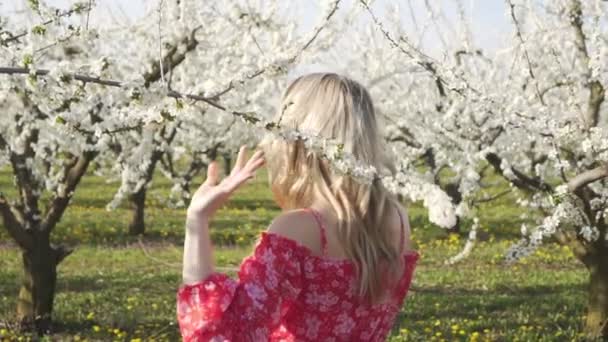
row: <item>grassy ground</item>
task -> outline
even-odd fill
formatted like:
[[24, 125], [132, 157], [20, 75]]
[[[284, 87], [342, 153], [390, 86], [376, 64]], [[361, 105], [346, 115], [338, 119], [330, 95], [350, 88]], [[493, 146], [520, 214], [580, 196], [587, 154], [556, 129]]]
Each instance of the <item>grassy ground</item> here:
[[[503, 260], [504, 251], [517, 239], [520, 213], [507, 197], [484, 208], [480, 213], [482, 226], [487, 232], [470, 257], [458, 265], [446, 266], [443, 261], [457, 253], [463, 242], [463, 237], [447, 235], [444, 231], [429, 224], [422, 209], [413, 205], [410, 212], [416, 245], [422, 256], [412, 288], [391, 336], [391, 341], [553, 341], [578, 340], [584, 313], [586, 273], [568, 250], [556, 245], [547, 245], [534, 255], [515, 265], [506, 265]], [[48, 340], [106, 340], [127, 341], [150, 340], [163, 341], [180, 339], [175, 319], [175, 292], [179, 283], [184, 210], [169, 209], [163, 199], [170, 186], [159, 179], [149, 190], [147, 213], [147, 234], [141, 241], [125, 234], [130, 212], [124, 207], [108, 213], [105, 208], [117, 186], [97, 177], [90, 176], [85, 178], [65, 216], [53, 235], [54, 240], [78, 247], [60, 266], [54, 316], [58, 332]], [[239, 193], [217, 216], [212, 228], [219, 266], [234, 268], [248, 252], [256, 236], [278, 212], [265, 185], [264, 176]], [[0, 323], [0, 340], [29, 339], [11, 329], [20, 274], [20, 256], [0, 226]], [[10, 174], [0, 171], [0, 189], [11, 196], [12, 182]]]

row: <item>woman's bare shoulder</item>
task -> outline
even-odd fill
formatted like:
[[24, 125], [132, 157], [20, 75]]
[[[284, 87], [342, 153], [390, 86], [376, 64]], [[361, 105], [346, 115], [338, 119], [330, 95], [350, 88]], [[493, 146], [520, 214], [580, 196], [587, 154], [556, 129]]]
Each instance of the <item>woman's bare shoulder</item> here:
[[297, 209], [283, 212], [273, 220], [267, 230], [267, 232], [274, 234], [293, 240], [315, 252], [320, 251], [319, 232], [317, 224], [311, 213], [303, 209]]
[[411, 233], [408, 212], [406, 207], [399, 203], [395, 203], [395, 210], [392, 211], [391, 220], [391, 226], [395, 227], [397, 236], [400, 236], [401, 232], [401, 229], [403, 229], [404, 239], [404, 250], [408, 251], [412, 249], [411, 237]]

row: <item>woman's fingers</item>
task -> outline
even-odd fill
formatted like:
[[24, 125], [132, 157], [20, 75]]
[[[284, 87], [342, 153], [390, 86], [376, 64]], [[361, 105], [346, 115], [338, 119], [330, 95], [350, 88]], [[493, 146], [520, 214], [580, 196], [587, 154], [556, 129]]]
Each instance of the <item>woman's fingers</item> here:
[[240, 147], [235, 164], [232, 171], [231, 172], [232, 175], [242, 169], [245, 165], [247, 160], [246, 157], [246, 146], [244, 145]]
[[255, 152], [247, 162], [247, 163], [244, 167], [244, 169], [251, 170], [251, 166], [261, 160], [264, 160], [264, 156], [263, 152], [258, 150], [258, 151]]
[[205, 184], [210, 185], [215, 185], [218, 183], [219, 179], [219, 167], [217, 162], [216, 161], [212, 161], [209, 165], [207, 171], [207, 177], [205, 183]]
[[265, 160], [263, 152], [259, 151], [254, 154], [245, 167], [246, 171], [251, 173], [255, 173], [255, 171], [265, 164]]
[[265, 162], [263, 152], [258, 151], [238, 170], [233, 170], [233, 172], [229, 177], [225, 179], [223, 183], [226, 187], [226, 191], [230, 193], [234, 192], [239, 187], [245, 183], [248, 180], [254, 177], [256, 170], [260, 168]]

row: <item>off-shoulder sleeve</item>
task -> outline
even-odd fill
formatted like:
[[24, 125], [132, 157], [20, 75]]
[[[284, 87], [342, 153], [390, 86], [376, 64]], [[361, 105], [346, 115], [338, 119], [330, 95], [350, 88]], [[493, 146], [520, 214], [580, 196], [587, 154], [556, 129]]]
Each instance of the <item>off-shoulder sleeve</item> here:
[[268, 340], [268, 336], [278, 325], [282, 316], [299, 293], [302, 285], [302, 260], [304, 251], [294, 241], [264, 232], [252, 255], [243, 260], [238, 273], [238, 280], [234, 280], [222, 273], [213, 273], [200, 283], [193, 285], [183, 285], [179, 290], [177, 296], [177, 315], [183, 341], [259, 341]]

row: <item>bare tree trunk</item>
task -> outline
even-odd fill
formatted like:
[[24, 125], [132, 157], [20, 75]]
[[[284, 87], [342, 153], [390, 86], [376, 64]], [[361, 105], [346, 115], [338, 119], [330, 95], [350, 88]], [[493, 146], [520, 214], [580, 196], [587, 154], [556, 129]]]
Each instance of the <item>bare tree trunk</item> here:
[[224, 154], [224, 164], [225, 172], [230, 173], [232, 166], [232, 158], [230, 154]]
[[131, 221], [128, 227], [130, 235], [139, 235], [144, 234], [145, 230], [145, 221], [144, 217], [145, 211], [145, 203], [147, 187], [143, 186], [142, 185], [141, 189], [134, 193], [129, 196], [129, 200], [132, 210], [132, 216]]
[[[458, 183], [448, 183], [445, 187], [445, 191], [452, 200], [453, 204], [456, 205], [460, 204], [462, 201], [462, 195], [460, 192]], [[454, 225], [448, 229], [448, 233], [453, 234], [459, 234], [461, 231], [461, 220], [459, 216], [457, 216], [456, 221]]]
[[585, 325], [585, 331], [590, 338], [595, 339], [608, 338], [608, 261], [605, 256], [604, 258], [597, 258], [595, 264], [589, 267], [590, 275], [588, 293], [588, 303], [586, 320]]
[[48, 236], [43, 232], [36, 232], [33, 241], [32, 248], [22, 252], [23, 272], [22, 284], [19, 292], [17, 306], [17, 317], [22, 329], [29, 331], [36, 331], [39, 335], [51, 333], [51, 318], [57, 278], [57, 265], [72, 251], [61, 247], [54, 247], [49, 242]]
[[129, 233], [131, 235], [140, 235], [145, 233], [145, 222], [144, 218], [145, 214], [145, 203], [147, 188], [153, 177], [156, 165], [162, 156], [162, 152], [158, 151], [154, 151], [144, 175], [145, 179], [145, 182], [139, 190], [129, 195], [129, 200], [131, 208], [133, 212], [131, 221], [128, 227]]

